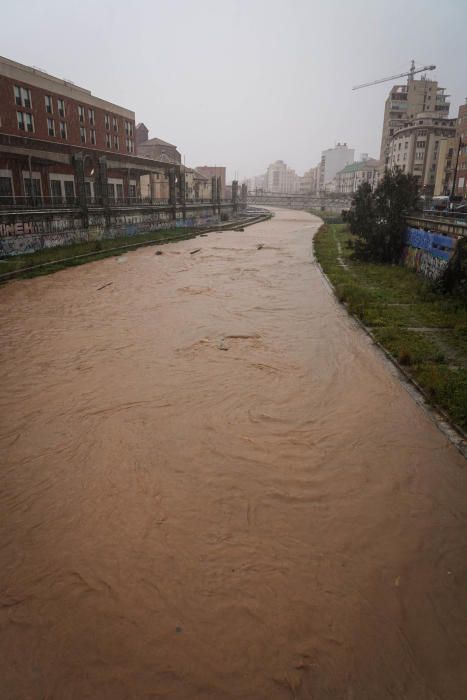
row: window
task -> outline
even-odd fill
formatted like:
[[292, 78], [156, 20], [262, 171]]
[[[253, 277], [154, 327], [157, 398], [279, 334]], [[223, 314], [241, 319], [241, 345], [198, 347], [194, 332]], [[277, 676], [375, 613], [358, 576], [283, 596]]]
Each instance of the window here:
[[111, 138], [110, 134], [107, 133], [106, 136], [106, 146], [109, 150], [111, 147]]
[[133, 153], [134, 150], [133, 141], [131, 138], [127, 138], [126, 141], [126, 146], [127, 152], [132, 153]]
[[133, 134], [133, 127], [131, 122], [125, 121], [125, 132], [128, 137], [131, 137]]
[[0, 176], [0, 203], [10, 205], [14, 203], [14, 196], [11, 177], [9, 176]]
[[62, 197], [62, 192], [61, 181], [59, 180], [51, 180], [50, 183], [51, 193], [53, 200], [54, 203], [60, 202]]
[[31, 98], [31, 94], [30, 90], [25, 88], [21, 88], [21, 93], [23, 102], [23, 106], [27, 109], [31, 109], [32, 103]]
[[31, 114], [17, 111], [17, 120], [18, 128], [24, 131], [33, 132], [34, 130], [34, 124], [33, 117]]
[[85, 119], [85, 110], [83, 106], [79, 105], [78, 108], [79, 121], [82, 123], [84, 123]]
[[108, 114], [105, 114], [104, 121], [105, 119], [105, 127], [106, 129], [110, 129], [110, 119]]
[[60, 122], [60, 135], [62, 139], [67, 139], [67, 127], [65, 122]]
[[57, 101], [58, 105], [58, 112], [60, 117], [64, 118], [65, 116], [65, 105], [64, 100], [59, 98]]
[[117, 118], [114, 116], [112, 120], [113, 122], [113, 129], [114, 131], [118, 131], [118, 125]]
[[25, 107], [27, 109], [31, 109], [32, 103], [31, 96], [31, 92], [29, 89], [17, 86], [14, 86], [14, 90], [15, 100], [16, 105]]
[[123, 200], [123, 186], [121, 183], [117, 183], [116, 185], [117, 197], [118, 200]]
[[85, 144], [86, 142], [86, 131], [84, 127], [80, 127], [80, 139], [82, 144]]
[[65, 194], [65, 199], [66, 197], [68, 203], [72, 204], [75, 196], [74, 187], [74, 182], [70, 180], [65, 180], [64, 182]]
[[96, 131], [95, 129], [91, 129], [90, 132], [90, 136], [91, 144], [96, 145]]
[[95, 121], [95, 117], [94, 110], [90, 108], [88, 110], [88, 115], [89, 123], [92, 125], [94, 125]]
[[47, 123], [48, 135], [51, 136], [55, 136], [55, 127], [54, 120], [49, 118], [47, 119]]
[[45, 106], [46, 112], [50, 114], [53, 113], [53, 105], [51, 96], [46, 95], [45, 98]]
[[31, 181], [30, 177], [24, 177], [24, 188], [26, 196], [40, 198], [42, 193], [40, 177], [33, 175], [33, 179]]
[[116, 135], [114, 135], [114, 149], [117, 150], [119, 149], [119, 137]]

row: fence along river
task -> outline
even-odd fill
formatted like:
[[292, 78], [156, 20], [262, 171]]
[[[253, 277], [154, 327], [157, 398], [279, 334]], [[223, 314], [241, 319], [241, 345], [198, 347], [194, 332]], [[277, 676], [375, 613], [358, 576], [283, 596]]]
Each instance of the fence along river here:
[[320, 222], [301, 211], [277, 211], [274, 219], [244, 230], [223, 232], [164, 246], [158, 256], [151, 247], [37, 279], [11, 282], [0, 290], [2, 309], [0, 551], [0, 697], [37, 699], [248, 698], [259, 700], [307, 698], [458, 700], [467, 697], [466, 632], [466, 463], [399, 382], [396, 376], [334, 299], [312, 258], [312, 237]]

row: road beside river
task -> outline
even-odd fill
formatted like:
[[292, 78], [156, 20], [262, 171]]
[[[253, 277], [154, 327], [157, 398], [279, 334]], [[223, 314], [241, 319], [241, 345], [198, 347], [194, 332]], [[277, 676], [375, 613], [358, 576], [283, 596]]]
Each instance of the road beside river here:
[[148, 248], [32, 280], [15, 281], [0, 289], [2, 320], [1, 368], [0, 609], [0, 697], [9, 700], [140, 700], [144, 698], [274, 700], [293, 698], [320, 700], [464, 700], [467, 696], [467, 491], [465, 461], [409, 395], [392, 369], [334, 299], [312, 256], [312, 238], [320, 222], [304, 212], [277, 210], [275, 218], [239, 232], [229, 231], [164, 246]]

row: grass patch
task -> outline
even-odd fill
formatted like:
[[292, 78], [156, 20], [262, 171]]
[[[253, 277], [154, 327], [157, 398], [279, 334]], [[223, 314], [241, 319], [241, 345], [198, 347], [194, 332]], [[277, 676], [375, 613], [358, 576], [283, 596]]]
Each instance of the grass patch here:
[[446, 411], [455, 423], [467, 431], [467, 309], [462, 300], [438, 294], [431, 283], [415, 272], [403, 266], [383, 265], [362, 262], [352, 258], [351, 235], [346, 226], [341, 224], [324, 224], [316, 235], [314, 242], [315, 255], [334, 287], [339, 300], [372, 331], [375, 337], [422, 387], [435, 403]]
[[308, 209], [307, 211], [312, 214], [319, 217], [326, 223], [332, 224], [336, 224], [343, 223], [342, 214], [339, 212], [335, 212], [326, 210], [312, 209]]

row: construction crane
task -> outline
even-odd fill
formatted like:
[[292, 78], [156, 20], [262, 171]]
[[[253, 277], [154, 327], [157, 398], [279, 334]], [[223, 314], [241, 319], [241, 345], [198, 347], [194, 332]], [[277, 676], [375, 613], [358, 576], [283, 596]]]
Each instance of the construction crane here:
[[356, 90], [362, 88], [389, 81], [408, 76], [408, 79], [411, 80], [416, 73], [427, 71], [431, 71], [436, 69], [436, 65], [431, 65], [416, 69], [414, 59], [411, 62], [411, 67], [409, 71], [399, 74], [383, 78], [373, 81], [358, 85], [353, 87], [352, 90]]

